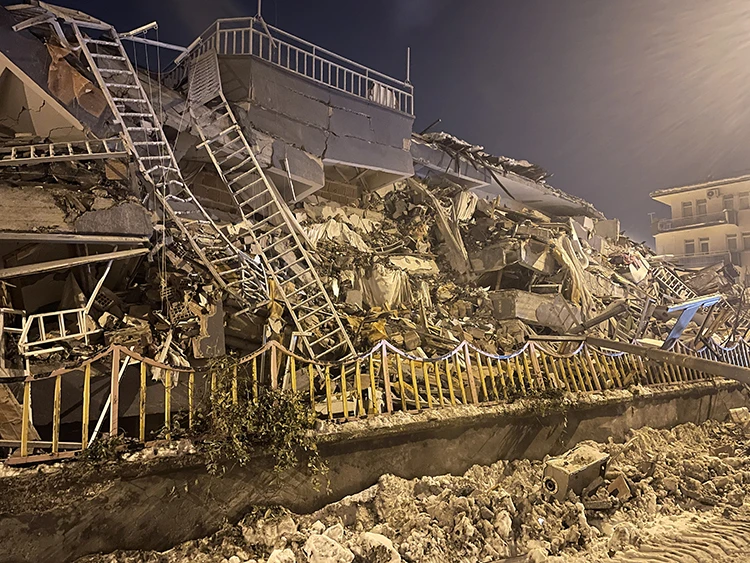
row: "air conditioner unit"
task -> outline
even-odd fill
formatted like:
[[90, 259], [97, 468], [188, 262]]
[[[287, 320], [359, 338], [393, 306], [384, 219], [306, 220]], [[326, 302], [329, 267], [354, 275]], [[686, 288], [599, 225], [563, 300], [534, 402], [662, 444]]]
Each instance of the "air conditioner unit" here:
[[714, 188], [715, 189], [711, 189], [707, 190], [707, 198], [711, 199], [717, 197], [721, 194], [720, 193], [718, 189]]

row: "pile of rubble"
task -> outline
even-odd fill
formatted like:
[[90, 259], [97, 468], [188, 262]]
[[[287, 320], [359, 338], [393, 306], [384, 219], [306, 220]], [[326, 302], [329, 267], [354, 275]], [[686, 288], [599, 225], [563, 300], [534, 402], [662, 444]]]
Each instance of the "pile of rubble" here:
[[[357, 200], [343, 203], [312, 196], [297, 205], [295, 213], [311, 242], [316, 245], [324, 277], [361, 350], [384, 338], [410, 351], [420, 349], [425, 356], [443, 353], [464, 339], [489, 352], [508, 352], [516, 349], [530, 335], [556, 335], [588, 333], [619, 340], [642, 338], [664, 341], [677, 320], [665, 312], [671, 306], [699, 295], [720, 291], [731, 301], [737, 302], [743, 293], [736, 283], [738, 273], [731, 267], [716, 267], [680, 278], [668, 261], [620, 234], [618, 220], [596, 220], [589, 217], [552, 217], [505, 199], [485, 200], [462, 188], [412, 178], [365, 194]], [[719, 323], [712, 329], [726, 338], [728, 325]], [[696, 322], [687, 333], [694, 338], [699, 329]]]
[[[292, 210], [316, 253], [321, 277], [357, 348], [363, 351], [385, 337], [398, 346], [426, 357], [447, 352], [464, 339], [489, 352], [511, 352], [532, 335], [594, 334], [616, 340], [649, 339], [664, 342], [677, 319], [665, 313], [668, 307], [697, 295], [722, 292], [729, 303], [741, 303], [742, 290], [736, 283], [737, 272], [731, 267], [716, 266], [679, 278], [669, 263], [623, 235], [616, 220], [552, 217], [509, 200], [485, 200], [462, 188], [412, 178], [369, 192], [345, 203], [311, 195]], [[207, 280], [209, 275], [190, 255], [175, 226], [162, 226], [154, 215], [155, 243], [144, 260], [134, 265], [116, 293], [103, 286], [88, 316], [92, 331], [101, 329], [103, 344], [117, 343], [180, 366], [229, 353], [254, 350], [268, 333], [288, 338], [292, 323], [278, 307], [263, 307], [253, 314], [236, 315], [240, 307]], [[102, 208], [119, 217], [133, 196], [114, 180], [103, 183], [116, 199], [99, 194], [104, 188], [64, 190], [67, 213], [79, 220]], [[59, 307], [65, 309], [86, 302], [80, 286], [90, 287], [96, 279], [79, 280], [71, 273], [65, 278], [69, 296]], [[46, 356], [47, 367], [79, 360], [95, 350], [76, 341], [74, 348]], [[714, 315], [711, 331], [720, 343], [735, 325], [728, 315]], [[58, 278], [50, 275], [22, 291], [24, 303]], [[700, 327], [694, 322], [686, 332], [693, 339]]]
[[[83, 558], [88, 563], [120, 562], [157, 563], [184, 561], [230, 563], [253, 561], [272, 563], [314, 562], [319, 563], [426, 561], [460, 562], [495, 561], [517, 556], [519, 561], [567, 562], [605, 560], [671, 533], [720, 518], [748, 518], [746, 496], [750, 475], [746, 416], [735, 423], [706, 422], [700, 426], [687, 424], [668, 430], [640, 429], [625, 444], [584, 442], [563, 456], [543, 462], [523, 460], [473, 467], [461, 477], [443, 476], [406, 480], [386, 474], [373, 487], [305, 516], [295, 515], [283, 509], [256, 510], [235, 526], [230, 526], [211, 537], [186, 543], [164, 553], [126, 552]], [[552, 468], [568, 466], [569, 484], [554, 494], [546, 483]], [[584, 480], [580, 480], [570, 464], [593, 459], [605, 462]]]

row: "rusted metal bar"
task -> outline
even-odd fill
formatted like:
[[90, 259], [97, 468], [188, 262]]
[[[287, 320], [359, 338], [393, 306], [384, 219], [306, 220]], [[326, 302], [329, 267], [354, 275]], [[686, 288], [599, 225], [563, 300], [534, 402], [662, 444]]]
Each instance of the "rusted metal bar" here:
[[61, 376], [59, 375], [55, 378], [54, 397], [53, 409], [52, 452], [53, 454], [57, 454], [59, 450], [60, 421], [61, 415]]
[[421, 410], [421, 406], [418, 387], [416, 374], [415, 367], [415, 363], [413, 359], [409, 359], [410, 367], [410, 371], [416, 410], [419, 411]]
[[116, 436], [118, 432], [119, 422], [118, 414], [119, 410], [119, 380], [120, 358], [120, 348], [114, 348], [112, 354], [111, 380], [110, 384], [110, 436], [112, 437]]
[[88, 445], [89, 426], [91, 393], [90, 389], [91, 373], [91, 365], [87, 363], [84, 369], [84, 381], [82, 403], [82, 449], [85, 450]]
[[349, 417], [348, 402], [347, 391], [346, 370], [346, 366], [342, 362], [341, 367], [340, 377], [341, 381], [341, 391], [344, 419], [348, 421]]

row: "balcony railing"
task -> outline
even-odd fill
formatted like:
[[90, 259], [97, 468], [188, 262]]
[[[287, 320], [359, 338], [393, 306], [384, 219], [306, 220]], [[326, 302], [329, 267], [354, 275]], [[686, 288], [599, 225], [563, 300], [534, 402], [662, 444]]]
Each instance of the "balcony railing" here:
[[722, 251], [720, 252], [674, 256], [674, 262], [678, 265], [688, 268], [702, 268], [714, 265], [720, 263], [740, 265], [740, 251]]
[[705, 226], [723, 224], [732, 224], [737, 225], [737, 212], [734, 210], [724, 210], [720, 212], [673, 219], [658, 219], [652, 222], [652, 234], [656, 234], [701, 226]]
[[400, 81], [366, 67], [269, 25], [258, 18], [244, 18], [220, 19], [202, 34], [192, 47], [185, 60], [166, 74], [166, 82], [172, 86], [178, 83], [187, 75], [189, 62], [212, 48], [220, 55], [247, 55], [254, 56], [298, 75], [327, 86], [410, 115], [414, 115], [413, 88], [410, 83]]

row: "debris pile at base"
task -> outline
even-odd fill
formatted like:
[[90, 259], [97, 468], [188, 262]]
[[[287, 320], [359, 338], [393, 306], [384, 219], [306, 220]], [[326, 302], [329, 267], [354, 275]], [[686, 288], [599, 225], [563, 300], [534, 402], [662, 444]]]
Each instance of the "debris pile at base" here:
[[204, 539], [188, 542], [166, 552], [124, 552], [86, 557], [79, 561], [90, 563], [168, 563], [188, 560], [197, 563], [243, 563], [249, 561], [269, 563], [433, 562], [492, 562], [511, 557], [530, 562], [603, 561], [683, 529], [719, 518], [727, 521], [750, 517], [746, 499], [750, 477], [746, 421], [723, 423], [711, 421], [701, 425], [685, 424], [669, 430], [639, 429], [625, 444], [584, 442], [576, 447], [610, 457], [604, 475], [587, 483], [579, 495], [571, 490], [559, 501], [544, 486], [544, 462], [523, 460], [473, 467], [462, 476], [443, 476], [406, 480], [386, 474], [373, 487], [303, 517], [281, 509], [257, 509], [240, 522]]

